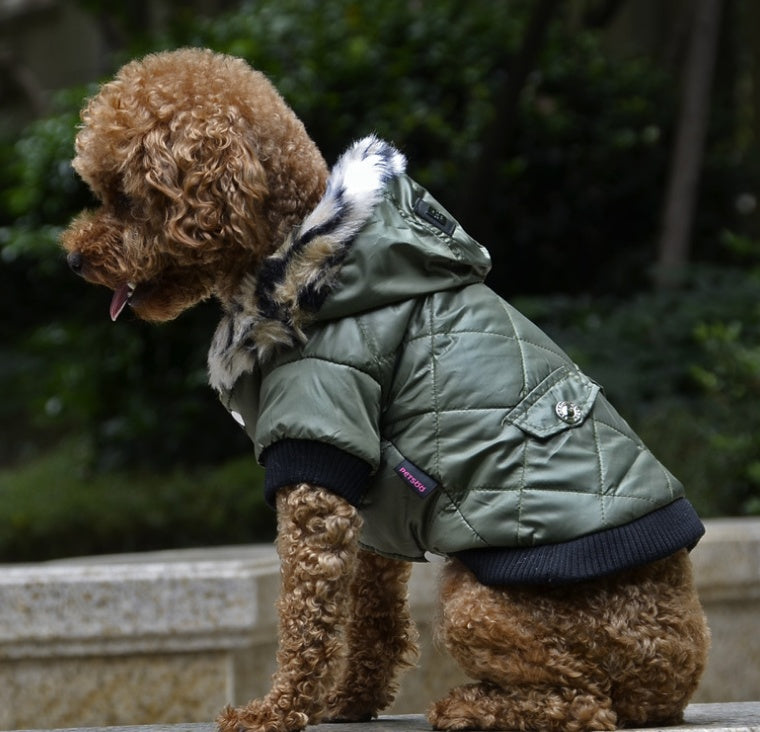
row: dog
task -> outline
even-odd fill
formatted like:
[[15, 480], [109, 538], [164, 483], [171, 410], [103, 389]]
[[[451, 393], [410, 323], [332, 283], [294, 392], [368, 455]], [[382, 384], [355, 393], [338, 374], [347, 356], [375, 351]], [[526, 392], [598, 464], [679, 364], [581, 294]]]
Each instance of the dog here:
[[658, 462], [608, 403], [603, 393], [546, 335], [484, 285], [489, 255], [432, 196], [406, 174], [406, 159], [395, 147], [373, 136], [358, 140], [329, 171], [314, 141], [269, 81], [241, 60], [201, 49], [179, 49], [128, 63], [84, 106], [73, 167], [100, 201], [99, 209], [79, 214], [62, 236], [69, 266], [88, 281], [111, 289], [110, 317], [115, 321], [128, 306], [142, 320], [166, 322], [202, 300], [216, 298], [224, 311], [209, 352], [209, 378], [225, 406], [250, 435], [265, 474], [267, 500], [276, 508], [281, 576], [278, 665], [268, 695], [219, 714], [221, 732], [291, 732], [322, 721], [369, 721], [394, 701], [400, 671], [415, 663], [418, 645], [406, 598], [411, 562], [443, 555], [437, 639], [474, 681], [455, 688], [428, 709], [434, 729], [598, 730], [678, 723], [704, 668], [710, 635], [693, 583], [688, 553], [704, 530], [677, 480]]

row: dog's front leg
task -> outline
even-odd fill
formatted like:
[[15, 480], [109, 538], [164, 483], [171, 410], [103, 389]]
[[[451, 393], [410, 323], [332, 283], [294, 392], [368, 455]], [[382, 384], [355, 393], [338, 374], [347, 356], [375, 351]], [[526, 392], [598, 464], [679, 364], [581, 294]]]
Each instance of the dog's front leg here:
[[278, 604], [279, 618], [279, 636], [278, 665], [270, 692], [263, 699], [251, 701], [246, 707], [225, 709], [218, 721], [220, 732], [293, 732], [321, 719], [325, 710], [328, 692], [342, 675], [345, 658], [343, 630], [349, 605], [349, 589], [355, 569], [361, 520], [356, 509], [343, 499], [321, 488], [303, 484], [279, 491], [277, 498], [278, 528], [277, 545], [281, 563], [281, 592]]
[[393, 702], [398, 686], [396, 680], [399, 670], [413, 666], [418, 654], [418, 636], [409, 610], [407, 584], [411, 573], [411, 564], [364, 551], [359, 551], [356, 573], [351, 588], [351, 611], [346, 634], [346, 644], [349, 654], [343, 677], [331, 694], [327, 718], [334, 721], [359, 721], [371, 719]]

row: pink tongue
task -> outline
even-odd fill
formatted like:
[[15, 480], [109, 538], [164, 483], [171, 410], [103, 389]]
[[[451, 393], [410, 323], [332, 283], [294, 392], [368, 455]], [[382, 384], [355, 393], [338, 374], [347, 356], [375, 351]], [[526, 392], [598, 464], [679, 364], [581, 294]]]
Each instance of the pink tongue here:
[[110, 306], [110, 316], [112, 321], [116, 321], [129, 300], [131, 293], [131, 288], [126, 284], [121, 286], [114, 292]]

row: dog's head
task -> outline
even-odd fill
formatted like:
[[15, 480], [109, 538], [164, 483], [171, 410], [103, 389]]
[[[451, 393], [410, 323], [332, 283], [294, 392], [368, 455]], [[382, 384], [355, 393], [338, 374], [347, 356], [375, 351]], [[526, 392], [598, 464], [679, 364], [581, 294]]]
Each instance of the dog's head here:
[[61, 238], [72, 269], [87, 280], [114, 290], [110, 315], [115, 320], [127, 303], [145, 320], [169, 321], [187, 308], [214, 294], [225, 301], [246, 273], [254, 271], [258, 262], [278, 245], [288, 230], [316, 204], [325, 187], [327, 166], [303, 126], [265, 77], [237, 59], [196, 48], [152, 55], [128, 64], [84, 107], [73, 166], [102, 204], [97, 210], [79, 215]]

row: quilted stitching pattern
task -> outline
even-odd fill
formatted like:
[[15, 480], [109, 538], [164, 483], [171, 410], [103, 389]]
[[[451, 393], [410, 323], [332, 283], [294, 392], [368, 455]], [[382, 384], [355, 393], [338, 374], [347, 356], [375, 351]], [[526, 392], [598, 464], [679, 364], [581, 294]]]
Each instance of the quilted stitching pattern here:
[[[553, 544], [631, 522], [683, 495], [681, 486], [646, 449], [598, 389], [545, 334], [481, 283], [489, 265], [486, 253], [458, 227], [451, 236], [412, 216], [416, 200], [433, 200], [411, 180], [402, 175], [390, 182], [385, 197], [352, 245], [334, 289], [301, 342], [260, 364], [261, 385], [235, 389], [238, 394], [262, 393], [262, 415], [272, 406], [269, 416], [258, 415], [255, 394], [238, 407], [259, 451], [273, 441], [292, 439], [327, 443], [370, 463], [374, 473], [361, 509], [365, 517], [363, 542], [385, 554], [420, 559], [426, 549], [447, 555], [465, 549]], [[411, 462], [440, 484], [433, 494], [420, 499], [393, 470], [403, 459]], [[239, 381], [254, 382], [254, 372], [242, 374]]]
[[[547, 336], [483, 285], [475, 285], [461, 290], [428, 295], [410, 319], [395, 367], [393, 392], [384, 416], [384, 433], [406, 456], [440, 481], [446, 530], [457, 524], [481, 545], [503, 545], [505, 531], [519, 545], [558, 541], [632, 520], [682, 495], [680, 485], [656, 460], [604, 398], [598, 385], [589, 380]], [[576, 423], [568, 424], [556, 413], [557, 402], [572, 401]]]

